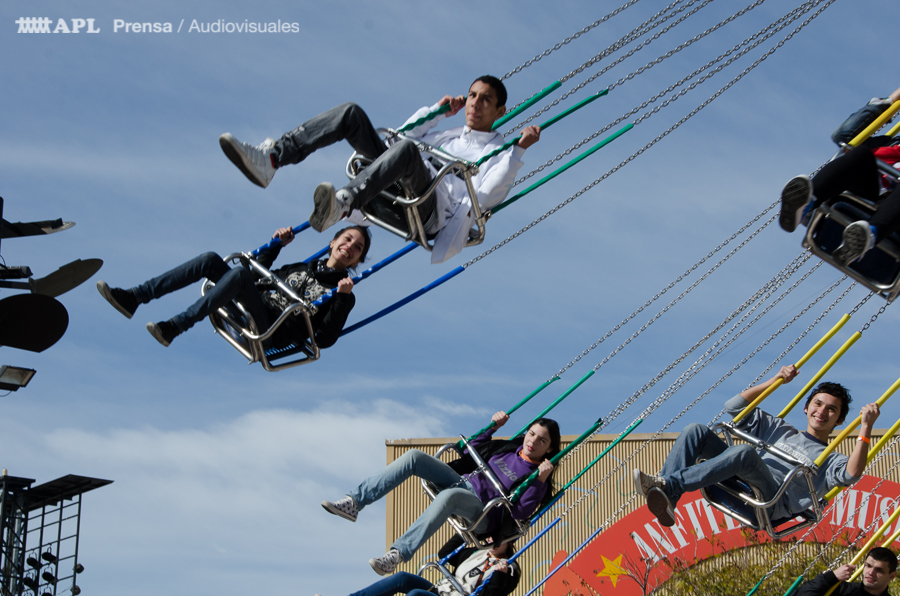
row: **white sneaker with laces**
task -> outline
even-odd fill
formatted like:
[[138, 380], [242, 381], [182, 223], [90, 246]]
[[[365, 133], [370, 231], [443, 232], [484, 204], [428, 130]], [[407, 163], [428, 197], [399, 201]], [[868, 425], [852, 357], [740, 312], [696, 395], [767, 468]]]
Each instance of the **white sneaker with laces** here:
[[353, 522], [357, 520], [359, 509], [357, 504], [352, 497], [347, 496], [334, 502], [325, 500], [321, 502], [322, 507], [327, 511], [333, 514]]
[[383, 556], [375, 558], [369, 560], [369, 564], [377, 574], [383, 576], [393, 573], [397, 566], [403, 562], [399, 551], [392, 549]]
[[317, 186], [314, 192], [314, 209], [309, 218], [310, 226], [317, 231], [321, 232], [332, 226], [349, 213], [352, 200], [350, 193], [343, 189], [335, 191], [334, 186], [326, 181]]
[[264, 188], [268, 186], [277, 170], [272, 161], [272, 151], [275, 141], [269, 137], [257, 147], [240, 141], [229, 133], [225, 133], [219, 137], [220, 147], [232, 163], [240, 169], [250, 181]]
[[637, 493], [646, 499], [649, 491], [654, 488], [662, 488], [665, 484], [664, 480], [661, 477], [649, 475], [644, 473], [639, 469], [635, 468], [632, 473], [633, 480], [635, 487]]
[[849, 224], [844, 230], [842, 234], [842, 244], [834, 251], [832, 255], [836, 262], [842, 266], [846, 266], [862, 258], [875, 244], [875, 235], [872, 228], [867, 221], [861, 220]]

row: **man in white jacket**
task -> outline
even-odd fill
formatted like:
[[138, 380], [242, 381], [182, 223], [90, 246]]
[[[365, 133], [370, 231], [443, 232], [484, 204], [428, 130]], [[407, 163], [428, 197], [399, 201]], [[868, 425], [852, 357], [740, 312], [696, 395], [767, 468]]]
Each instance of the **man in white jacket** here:
[[[374, 161], [345, 187], [336, 190], [330, 183], [319, 184], [314, 193], [315, 208], [310, 218], [310, 225], [318, 231], [325, 230], [355, 209], [359, 209], [396, 181], [404, 179], [418, 195], [430, 185], [437, 170], [431, 162], [423, 158], [413, 142], [405, 139], [386, 147], [362, 109], [355, 104], [346, 103], [316, 116], [275, 141], [269, 138], [257, 147], [241, 142], [227, 132], [220, 137], [220, 145], [231, 161], [255, 184], [266, 188], [279, 167], [300, 162], [317, 149], [346, 139], [357, 152]], [[433, 106], [420, 108], [407, 122], [414, 122], [442, 106], [449, 104], [448, 111], [405, 132], [406, 136], [437, 146], [449, 154], [473, 162], [504, 144], [503, 136], [491, 130], [495, 121], [505, 113], [507, 94], [502, 82], [495, 77], [487, 75], [478, 78], [471, 85], [467, 96], [445, 96]], [[425, 232], [436, 235], [431, 263], [440, 263], [455, 255], [464, 247], [474, 220], [467, 188], [463, 180], [451, 175], [444, 178], [437, 189], [434, 213]], [[499, 204], [507, 195], [522, 164], [522, 153], [540, 138], [540, 127], [531, 126], [524, 129], [517, 145], [491, 158], [481, 165], [473, 183], [481, 209], [489, 209]], [[440, 132], [429, 132], [440, 120], [456, 114], [465, 107], [466, 125]]]

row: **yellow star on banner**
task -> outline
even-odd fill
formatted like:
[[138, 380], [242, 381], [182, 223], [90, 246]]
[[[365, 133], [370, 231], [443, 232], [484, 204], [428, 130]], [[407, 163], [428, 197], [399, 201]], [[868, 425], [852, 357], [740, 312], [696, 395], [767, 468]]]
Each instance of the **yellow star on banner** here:
[[621, 567], [622, 555], [620, 554], [613, 562], [604, 556], [601, 556], [605, 568], [596, 574], [597, 577], [609, 577], [612, 582], [614, 588], [615, 588], [619, 577], [628, 575], [628, 571], [627, 571]]

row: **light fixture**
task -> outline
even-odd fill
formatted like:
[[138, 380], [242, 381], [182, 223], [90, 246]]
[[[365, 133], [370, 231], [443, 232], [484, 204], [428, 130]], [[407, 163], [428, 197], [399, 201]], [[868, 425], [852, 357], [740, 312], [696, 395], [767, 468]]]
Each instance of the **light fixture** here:
[[33, 568], [38, 569], [41, 567], [41, 563], [34, 557], [33, 556], [29, 556], [26, 560], [27, 564]]
[[34, 369], [30, 369], [5, 365], [0, 365], [0, 390], [4, 390], [15, 391], [26, 386], [36, 372]]
[[38, 588], [38, 583], [35, 578], [30, 576], [25, 576], [27, 577], [23, 577], [22, 582], [24, 585], [36, 592]]
[[42, 553], [41, 558], [51, 564], [55, 564], [58, 560], [56, 556], [54, 555], [49, 551]]
[[84, 566], [79, 563], [75, 565], [74, 570], [75, 573], [78, 574], [82, 573], [84, 570]]
[[42, 573], [41, 577], [47, 582], [52, 585], [56, 585], [57, 581], [58, 581], [56, 577], [48, 571], [46, 571]]
[[75, 584], [71, 590], [73, 596], [77, 596], [81, 593], [81, 589], [76, 585]]

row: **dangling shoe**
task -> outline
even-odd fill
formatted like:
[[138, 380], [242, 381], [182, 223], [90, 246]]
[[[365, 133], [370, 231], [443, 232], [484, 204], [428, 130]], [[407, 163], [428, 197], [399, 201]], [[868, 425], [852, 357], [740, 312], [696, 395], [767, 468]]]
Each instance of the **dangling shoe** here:
[[352, 199], [349, 192], [343, 189], [335, 191], [334, 186], [326, 181], [317, 186], [314, 192], [314, 209], [309, 218], [310, 226], [317, 231], [321, 232], [335, 224], [350, 211]]
[[808, 176], [802, 175], [793, 178], [786, 184], [781, 193], [781, 209], [779, 219], [780, 226], [787, 232], [794, 232], [800, 223], [808, 223], [814, 200], [812, 196], [812, 183]]
[[229, 133], [225, 133], [219, 137], [220, 147], [232, 163], [240, 169], [250, 181], [266, 189], [277, 170], [273, 162], [272, 150], [274, 145], [274, 139], [268, 138], [257, 147], [240, 141]]
[[321, 502], [321, 506], [327, 511], [333, 514], [353, 522], [357, 520], [359, 509], [357, 504], [352, 497], [348, 496], [333, 502], [327, 500]]
[[665, 481], [661, 477], [649, 475], [644, 473], [636, 467], [632, 472], [632, 476], [636, 491], [640, 495], [646, 499], [649, 491], [654, 488], [661, 488], [665, 485]]
[[125, 290], [118, 288], [111, 288], [105, 281], [99, 281], [95, 284], [99, 292], [113, 307], [127, 318], [131, 319], [139, 304], [133, 293], [129, 290]]
[[869, 225], [867, 221], [861, 220], [849, 224], [844, 230], [842, 236], [842, 243], [831, 255], [838, 264], [845, 267], [861, 258], [868, 251], [874, 247], [876, 238], [873, 227]]
[[172, 321], [161, 321], [163, 322], [155, 323], [151, 322], [147, 323], [146, 328], [151, 335], [161, 344], [165, 347], [168, 347], [173, 339], [182, 333]]
[[369, 564], [378, 575], [384, 576], [393, 573], [397, 566], [403, 561], [399, 552], [395, 549], [392, 549], [382, 556], [375, 558], [369, 560]]
[[651, 488], [647, 494], [647, 502], [648, 508], [663, 527], [671, 527], [675, 525], [676, 521], [675, 514], [671, 502], [666, 494], [659, 488]]

